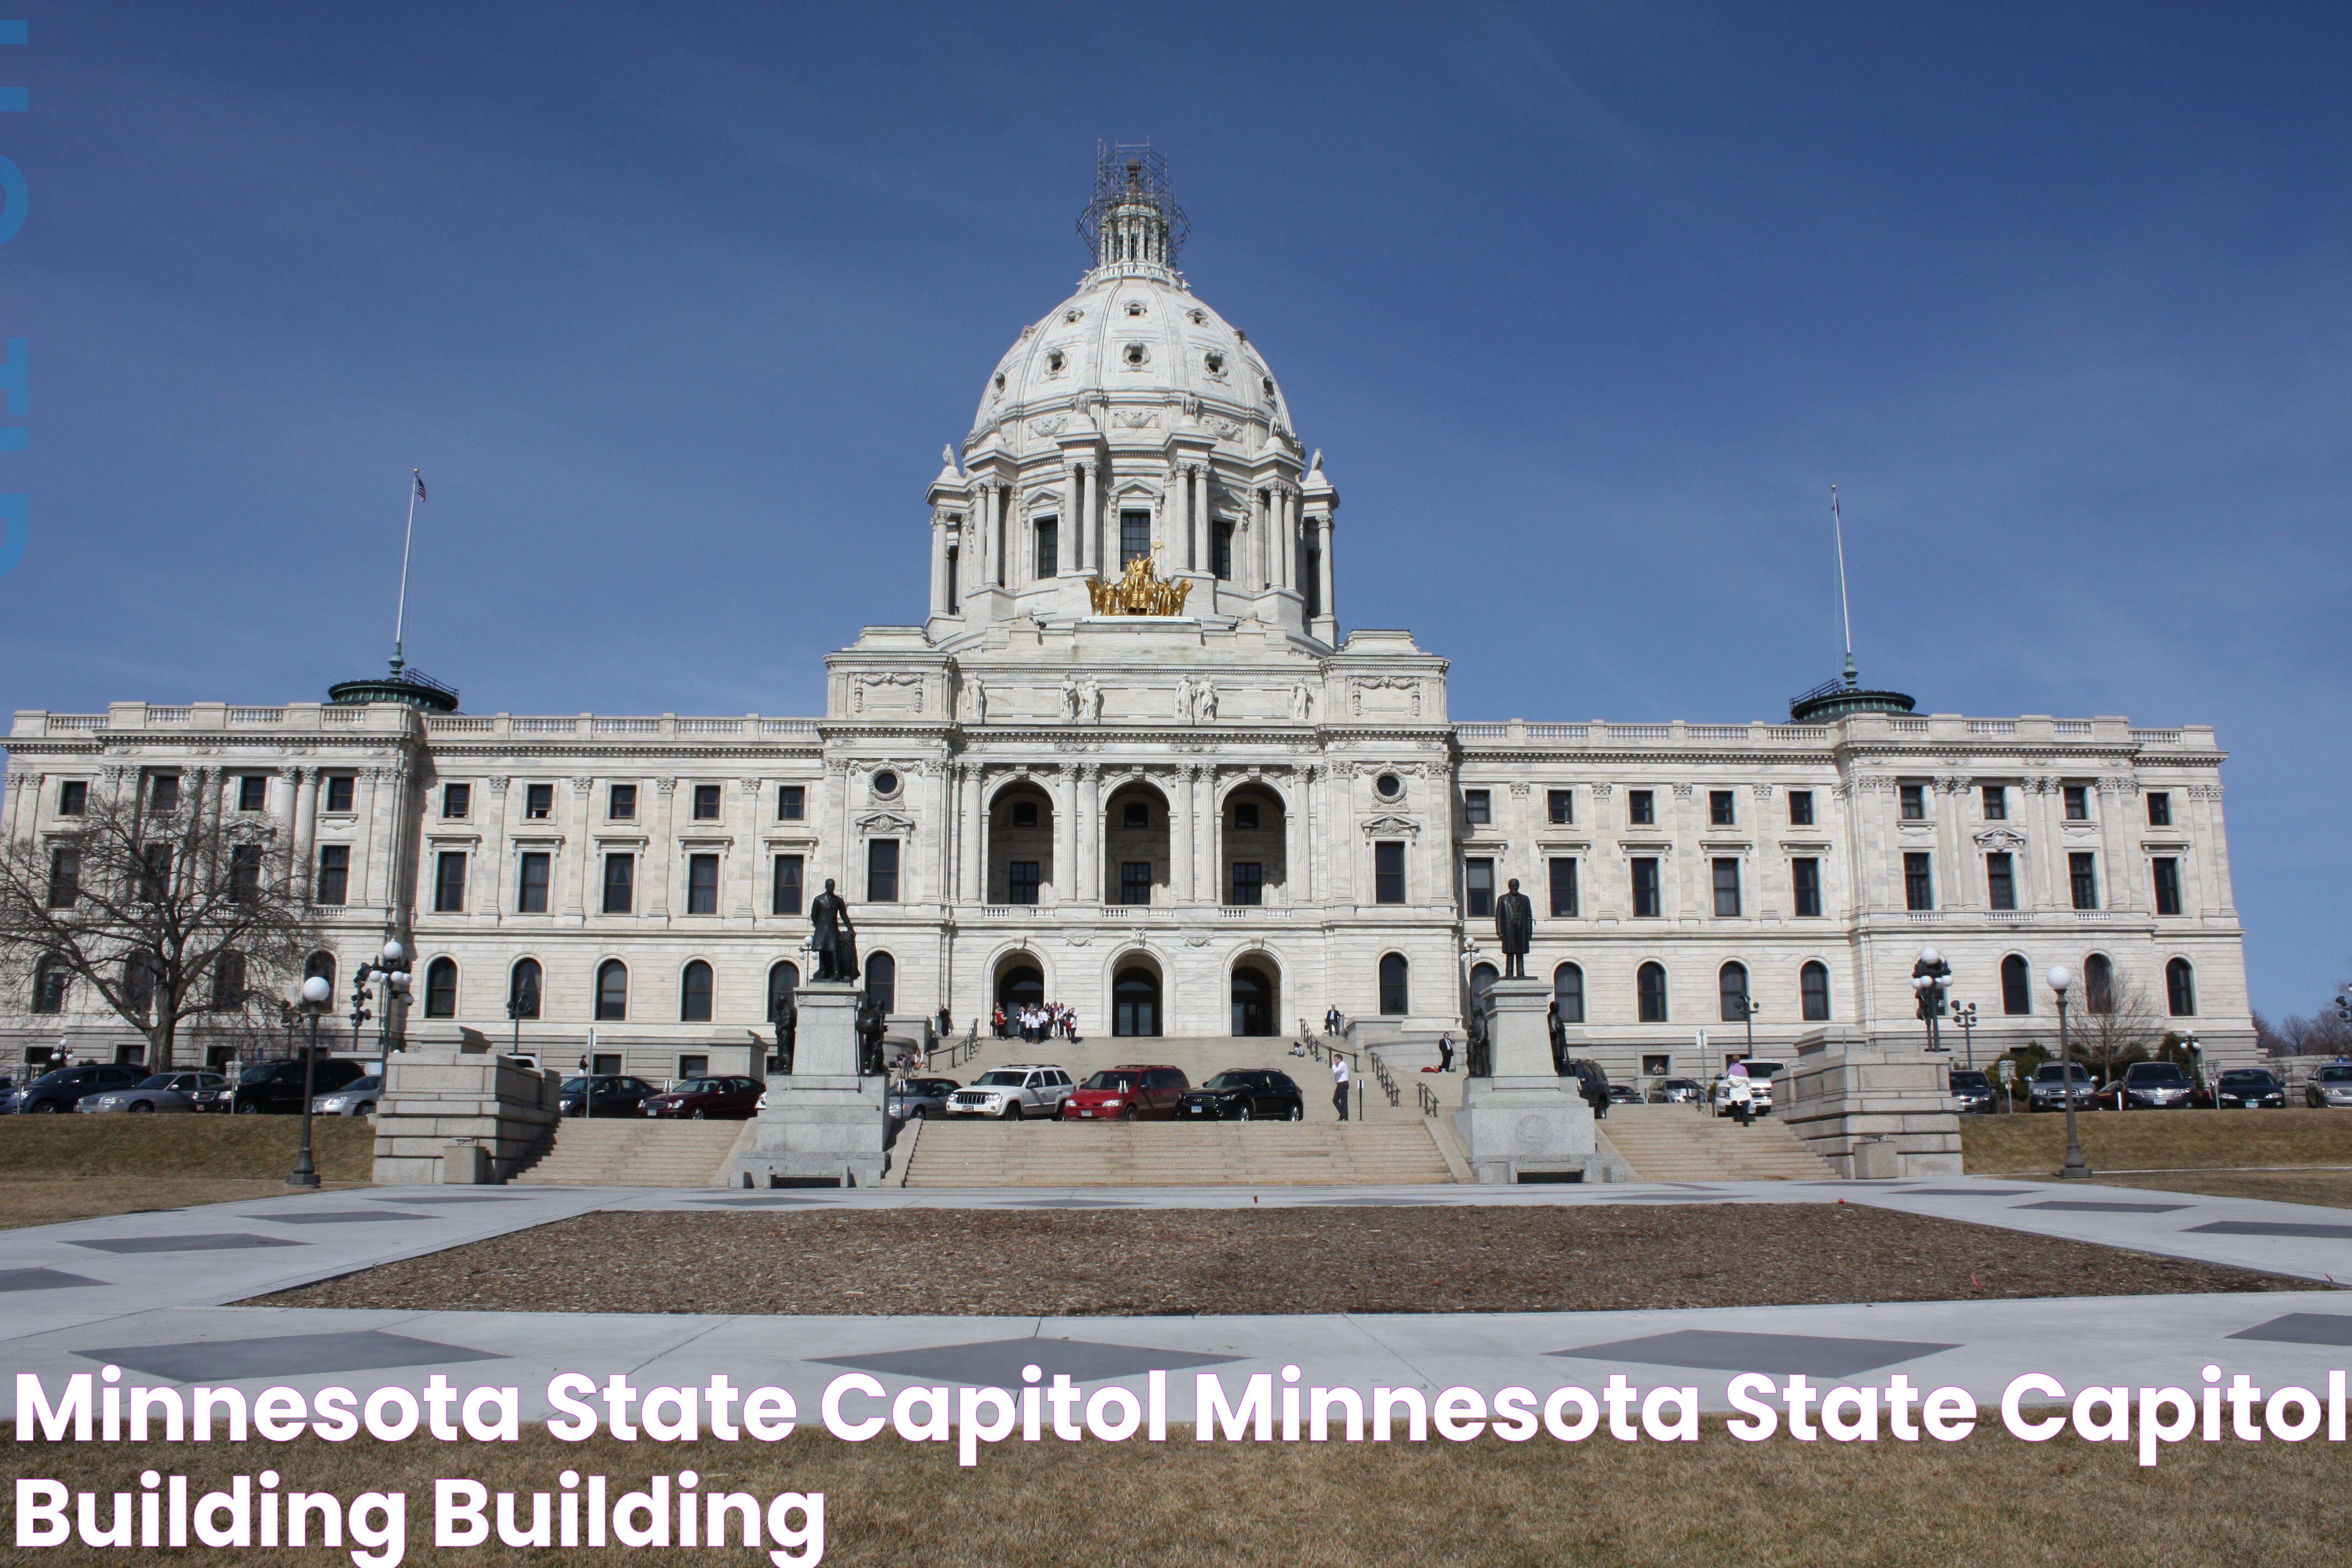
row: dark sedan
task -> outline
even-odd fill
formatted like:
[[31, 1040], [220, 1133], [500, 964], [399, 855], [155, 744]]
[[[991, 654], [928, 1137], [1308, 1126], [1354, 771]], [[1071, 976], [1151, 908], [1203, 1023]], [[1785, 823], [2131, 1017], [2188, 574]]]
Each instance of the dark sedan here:
[[1962, 1114], [1990, 1114], [1997, 1110], [1996, 1091], [1988, 1075], [1980, 1070], [1955, 1069], [1948, 1073], [1948, 1090], [1958, 1103], [1958, 1110]]
[[2197, 1086], [2185, 1068], [2172, 1062], [2138, 1062], [2130, 1065], [2122, 1076], [2099, 1089], [2098, 1102], [2114, 1105], [2116, 1110], [2189, 1109]]
[[587, 1089], [591, 1081], [587, 1077], [576, 1076], [565, 1079], [560, 1087], [560, 1115], [573, 1116], [582, 1114], [584, 1107], [591, 1116], [637, 1116], [641, 1104], [661, 1092], [641, 1079], [626, 1076], [598, 1076], [593, 1079], [593, 1104], [588, 1103]]
[[34, 1079], [31, 1083], [11, 1093], [5, 1109], [19, 1114], [52, 1114], [75, 1110], [82, 1098], [133, 1087], [146, 1075], [135, 1068], [98, 1064], [57, 1068]]
[[[236, 1082], [195, 1089], [187, 1094], [193, 1109], [199, 1111], [220, 1111], [236, 1114], [299, 1113], [304, 1102], [305, 1074], [299, 1057], [271, 1062], [258, 1063], [243, 1070]], [[368, 1074], [368, 1067], [357, 1059], [320, 1057], [316, 1060], [310, 1078], [312, 1096], [327, 1094], [345, 1088]]]
[[1178, 1100], [1177, 1120], [1304, 1120], [1304, 1097], [1296, 1083], [1285, 1073], [1272, 1069], [1231, 1069], [1217, 1073], [1200, 1087], [1184, 1091]]
[[755, 1113], [761, 1092], [761, 1084], [750, 1077], [712, 1077], [682, 1080], [671, 1089], [641, 1100], [640, 1114], [659, 1119], [710, 1120], [747, 1120]]
[[2210, 1090], [2200, 1090], [2199, 1103], [2227, 1109], [2285, 1108], [2286, 1087], [2273, 1072], [2259, 1068], [2225, 1070]]

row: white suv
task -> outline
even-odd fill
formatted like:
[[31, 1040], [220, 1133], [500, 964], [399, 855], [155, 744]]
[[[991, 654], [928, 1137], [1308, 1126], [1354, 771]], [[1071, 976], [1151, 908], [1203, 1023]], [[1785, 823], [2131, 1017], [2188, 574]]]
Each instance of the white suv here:
[[946, 1111], [950, 1116], [993, 1116], [1015, 1121], [1033, 1115], [1053, 1118], [1058, 1116], [1062, 1105], [1076, 1090], [1070, 1074], [1056, 1066], [1013, 1064], [983, 1072], [968, 1087], [958, 1090], [947, 1099]]

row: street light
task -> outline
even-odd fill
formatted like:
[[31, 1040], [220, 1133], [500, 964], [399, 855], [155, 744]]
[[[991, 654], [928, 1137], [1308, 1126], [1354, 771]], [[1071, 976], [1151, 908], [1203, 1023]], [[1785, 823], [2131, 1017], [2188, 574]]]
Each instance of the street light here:
[[538, 1014], [539, 990], [535, 978], [526, 975], [520, 984], [511, 988], [507, 1011], [513, 1027], [512, 1055], [520, 1055], [520, 1023], [526, 1016], [536, 1017]]
[[314, 1165], [312, 1144], [312, 1101], [314, 1071], [320, 1022], [331, 1002], [332, 986], [324, 976], [313, 975], [302, 982], [299, 1011], [309, 1019], [310, 1037], [304, 1055], [300, 1140], [295, 1163], [285, 1184], [294, 1189], [315, 1189], [320, 1184]]
[[377, 1000], [383, 1013], [379, 1034], [379, 1071], [383, 1068], [395, 1025], [395, 1009], [405, 1005], [411, 984], [410, 974], [403, 965], [408, 955], [401, 942], [392, 938], [383, 944], [378, 963], [362, 963], [354, 973], [351, 1017], [353, 1032], [353, 1054], [359, 1054], [361, 1027], [373, 1016], [368, 1006], [371, 984], [382, 986]]
[[2066, 1118], [2067, 1145], [2064, 1162], [2059, 1175], [2063, 1179], [2085, 1180], [2092, 1175], [2079, 1141], [2067, 1023], [2067, 997], [2074, 978], [2064, 966], [2053, 966], [2046, 978], [2056, 996], [2060, 1037], [2061, 1086]]
[[1964, 1005], [1953, 1004], [1952, 1017], [1963, 1029], [1966, 1067], [1973, 1071], [1972, 1030], [1979, 1016], [1977, 1005], [1972, 1003]]
[[1927, 1050], [1931, 1053], [1948, 1050], [1939, 1043], [1938, 1022], [1946, 1011], [1947, 989], [1952, 969], [1933, 946], [1921, 949], [1915, 967], [1911, 983], [1918, 997], [1917, 1015], [1925, 1023], [1927, 1036]]
[[1760, 1005], [1749, 995], [1743, 993], [1739, 999], [1743, 1021], [1746, 1027], [1746, 1048], [1743, 1059], [1752, 1060], [1754, 1057], [1753, 1032], [1753, 1019], [1760, 1011]]

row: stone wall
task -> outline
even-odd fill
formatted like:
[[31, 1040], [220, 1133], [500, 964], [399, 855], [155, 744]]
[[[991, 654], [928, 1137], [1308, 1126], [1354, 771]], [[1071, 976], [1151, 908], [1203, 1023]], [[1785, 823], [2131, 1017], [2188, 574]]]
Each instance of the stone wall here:
[[1948, 1092], [1949, 1057], [1927, 1055], [1923, 1044], [1876, 1042], [1853, 1026], [1828, 1026], [1798, 1037], [1793, 1061], [1771, 1080], [1774, 1116], [1786, 1122], [1806, 1148], [1828, 1160], [1843, 1175], [1948, 1176], [1961, 1174], [1960, 1136], [1956, 1104]]
[[481, 1177], [495, 1184], [506, 1181], [532, 1158], [551, 1136], [559, 1118], [558, 1073], [470, 1043], [453, 1047], [421, 1047], [390, 1056], [377, 1112], [373, 1180], [383, 1184], [442, 1183], [446, 1154], [452, 1145], [470, 1145], [487, 1152]]

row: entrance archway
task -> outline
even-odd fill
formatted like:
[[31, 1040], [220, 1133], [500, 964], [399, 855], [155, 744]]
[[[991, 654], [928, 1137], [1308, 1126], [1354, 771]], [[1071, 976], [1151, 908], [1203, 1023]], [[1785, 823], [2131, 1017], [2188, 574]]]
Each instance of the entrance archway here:
[[1231, 983], [1232, 1033], [1243, 1037], [1269, 1037], [1277, 1034], [1280, 1013], [1279, 982], [1267, 968], [1246, 961], [1234, 968]]
[[1025, 952], [1008, 955], [999, 963], [995, 988], [995, 1005], [1009, 1016], [1021, 1007], [1042, 1004], [1045, 999], [1044, 976], [1036, 960]]
[[1156, 1037], [1160, 1034], [1161, 990], [1160, 975], [1150, 968], [1138, 963], [1122, 968], [1115, 975], [1112, 994], [1113, 1036], [1125, 1037]]

